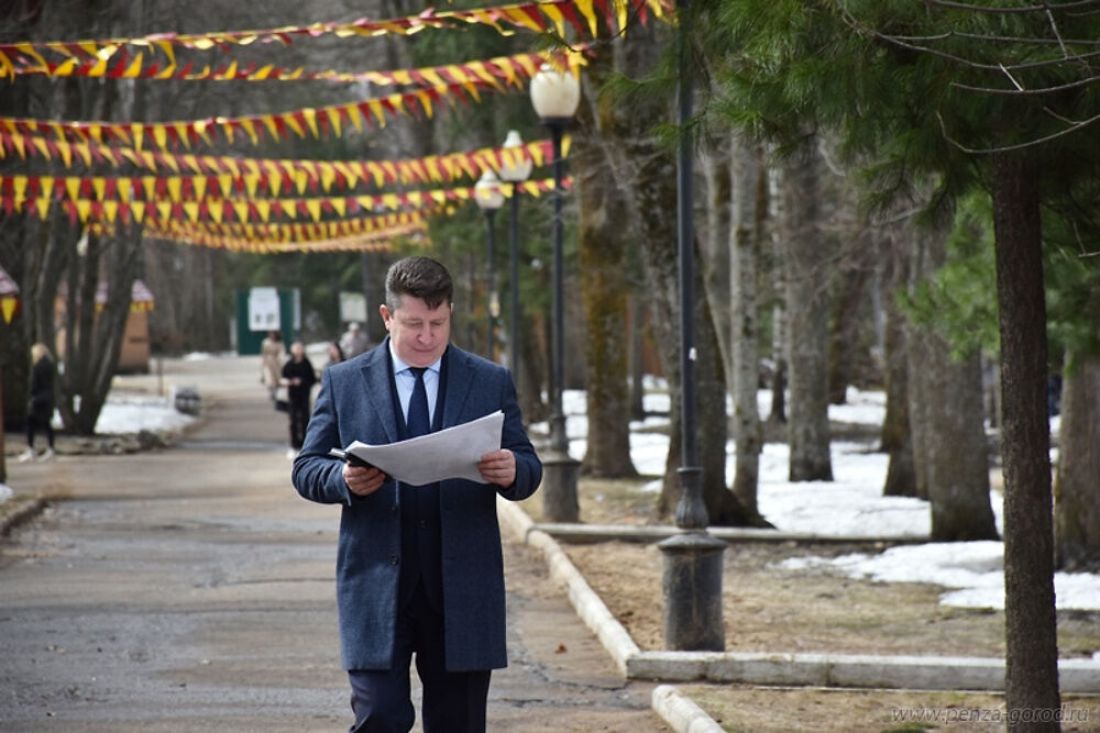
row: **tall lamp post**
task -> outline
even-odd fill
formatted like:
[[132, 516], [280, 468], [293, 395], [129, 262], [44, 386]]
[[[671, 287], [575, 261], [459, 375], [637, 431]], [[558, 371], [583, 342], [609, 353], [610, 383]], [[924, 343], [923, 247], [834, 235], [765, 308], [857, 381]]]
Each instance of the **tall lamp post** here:
[[577, 480], [580, 464], [569, 455], [566, 421], [562, 405], [564, 330], [563, 287], [562, 156], [562, 138], [565, 127], [571, 123], [579, 104], [580, 94], [579, 83], [572, 73], [556, 69], [544, 63], [531, 82], [530, 92], [533, 105], [543, 124], [551, 130], [553, 145], [554, 205], [553, 234], [553, 300], [551, 348], [552, 368], [550, 434], [550, 452], [543, 460], [544, 470], [543, 502], [545, 519], [552, 522], [575, 522], [580, 518], [577, 498]]
[[528, 158], [520, 156], [518, 149], [522, 147], [523, 142], [518, 131], [510, 130], [503, 145], [504, 150], [513, 152], [505, 155], [499, 172], [500, 180], [511, 184], [510, 211], [510, 278], [511, 282], [508, 345], [509, 360], [508, 365], [512, 372], [516, 381], [520, 380], [519, 371], [520, 355], [521, 351], [519, 329], [521, 310], [519, 295], [519, 245], [518, 226], [519, 206], [518, 185], [528, 179], [532, 170], [532, 161]]
[[499, 309], [495, 283], [495, 228], [494, 224], [495, 214], [503, 204], [503, 196], [498, 178], [492, 170], [486, 169], [475, 186], [475, 197], [477, 204], [485, 215], [487, 224], [487, 317], [488, 323], [486, 357], [494, 361], [495, 323]]
[[665, 641], [668, 648], [674, 650], [723, 650], [725, 645], [722, 611], [722, 557], [726, 544], [707, 533], [707, 512], [702, 493], [702, 470], [699, 465], [696, 437], [696, 404], [694, 324], [695, 297], [693, 209], [693, 145], [690, 125], [693, 89], [690, 58], [690, 18], [687, 0], [680, 0], [678, 121], [680, 129], [678, 156], [678, 250], [679, 254], [682, 465], [678, 471], [682, 493], [676, 511], [676, 523], [681, 533], [658, 544], [664, 556], [663, 591], [665, 606]]

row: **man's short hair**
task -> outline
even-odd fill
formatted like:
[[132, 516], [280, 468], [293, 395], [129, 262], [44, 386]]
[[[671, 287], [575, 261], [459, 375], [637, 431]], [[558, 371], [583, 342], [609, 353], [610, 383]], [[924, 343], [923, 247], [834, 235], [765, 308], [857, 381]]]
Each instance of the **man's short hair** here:
[[453, 284], [450, 274], [442, 264], [432, 258], [421, 256], [410, 256], [397, 261], [389, 268], [386, 278], [386, 304], [391, 311], [395, 311], [401, 305], [400, 296], [405, 295], [421, 299], [432, 311], [444, 303], [451, 305], [453, 297]]

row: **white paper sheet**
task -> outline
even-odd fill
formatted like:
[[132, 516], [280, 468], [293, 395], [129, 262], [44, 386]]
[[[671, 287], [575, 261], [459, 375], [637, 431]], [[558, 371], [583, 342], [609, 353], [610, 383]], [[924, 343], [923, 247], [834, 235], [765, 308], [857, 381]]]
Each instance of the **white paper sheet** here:
[[371, 445], [356, 441], [349, 445], [345, 450], [376, 467], [395, 479], [413, 485], [423, 485], [447, 479], [458, 478], [486, 484], [476, 466], [484, 454], [498, 450], [501, 446], [504, 415], [501, 410], [475, 420], [422, 436], [386, 445]]

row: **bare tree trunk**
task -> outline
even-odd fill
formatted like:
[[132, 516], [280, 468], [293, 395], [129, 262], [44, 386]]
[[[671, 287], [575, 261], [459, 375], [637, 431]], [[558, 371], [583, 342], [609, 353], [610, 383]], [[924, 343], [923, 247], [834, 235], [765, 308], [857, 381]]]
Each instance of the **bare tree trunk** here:
[[759, 457], [763, 447], [763, 431], [757, 400], [759, 376], [759, 329], [757, 286], [758, 274], [758, 258], [764, 218], [767, 210], [767, 178], [760, 149], [744, 140], [734, 142], [731, 176], [733, 226], [729, 242], [733, 273], [731, 280], [733, 312], [731, 336], [732, 348], [731, 382], [733, 387], [736, 460], [732, 490], [748, 515], [758, 517]]
[[935, 541], [965, 541], [998, 538], [990, 500], [989, 471], [983, 424], [980, 357], [976, 352], [960, 361], [953, 360], [949, 343], [939, 334], [929, 334], [924, 362], [929, 387], [927, 415], [929, 419], [926, 463], [929, 499], [931, 503], [932, 521], [931, 537]]
[[[1036, 710], [1057, 710], [1060, 706], [1053, 569], [1054, 556], [1049, 427], [1046, 402], [1047, 346], [1038, 175], [1034, 164], [1018, 154], [1003, 153], [993, 156], [993, 204], [1001, 352], [1003, 410], [1002, 450], [1005, 481], [1004, 518], [1005, 539], [1004, 560], [1006, 611], [1006, 705], [1009, 715]], [[1059, 724], [1013, 722], [1010, 717], [1009, 731], [1059, 730]]]
[[587, 323], [585, 384], [589, 427], [587, 449], [582, 464], [583, 474], [601, 477], [632, 477], [637, 475], [630, 453], [628, 359], [625, 324], [628, 304], [627, 256], [634, 237], [621, 223], [629, 218], [623, 191], [607, 172], [607, 162], [599, 149], [589, 142], [579, 142], [572, 161], [580, 212], [578, 240], [581, 298]]
[[731, 292], [731, 209], [730, 204], [732, 197], [729, 143], [724, 141], [712, 142], [700, 159], [705, 181], [705, 226], [699, 237], [705, 293], [714, 319], [719, 349], [727, 386], [732, 396], [733, 384], [733, 371], [731, 339], [733, 335]]
[[1063, 389], [1058, 470], [1054, 490], [1056, 557], [1058, 568], [1069, 571], [1095, 571], [1100, 569], [1100, 451], [1100, 356], [1094, 354], [1072, 353], [1067, 355]]
[[646, 418], [644, 402], [644, 338], [645, 306], [643, 298], [635, 293], [630, 298], [631, 315], [630, 374], [630, 412], [631, 420], [642, 421]]
[[[772, 429], [787, 424], [786, 394], [789, 357], [788, 358], [789, 345], [787, 335], [787, 322], [786, 309], [782, 303], [776, 303], [772, 309], [772, 348], [774, 365], [771, 381], [771, 401], [767, 423]], [[783, 287], [785, 291], [785, 279]]]
[[886, 323], [884, 344], [886, 412], [881, 434], [880, 450], [889, 454], [889, 462], [883, 493], [888, 496], [918, 496], [910, 418], [908, 346], [906, 335], [906, 317], [899, 306], [898, 298], [907, 286], [908, 274], [906, 255], [896, 236], [883, 237], [885, 245], [883, 253], [887, 264], [884, 280]]
[[[997, 539], [997, 534], [990, 499], [989, 467], [985, 438], [980, 354], [976, 352], [956, 359], [947, 338], [932, 326], [920, 327], [920, 348], [912, 355], [919, 365], [910, 364], [912, 374], [921, 387], [920, 402], [914, 405], [914, 419], [922, 421], [920, 450], [914, 452], [914, 461], [923, 467], [932, 517], [932, 539], [939, 541]], [[913, 273], [920, 282], [932, 278], [947, 263], [947, 240], [950, 230], [950, 221], [918, 232], [917, 240], [922, 256], [921, 267]]]
[[842, 274], [832, 309], [832, 316], [830, 320], [828, 390], [830, 404], [846, 404], [847, 387], [853, 383], [853, 374], [857, 352], [861, 349], [860, 324], [864, 321], [859, 317], [866, 301], [867, 289], [873, 270], [873, 264], [868, 255], [871, 250], [870, 233], [866, 231], [859, 235], [859, 244], [848, 256], [852, 261]]
[[546, 342], [544, 325], [546, 320], [530, 312], [524, 312], [525, 325], [521, 325], [520, 346], [522, 350], [521, 373], [515, 377], [518, 381], [518, 397], [524, 419], [527, 423], [541, 422], [549, 416], [548, 406], [544, 398], [544, 392], [549, 388], [542, 382], [548, 370], [544, 367], [548, 362], [545, 349], [539, 347]]
[[784, 160], [782, 181], [785, 258], [787, 270], [786, 299], [789, 322], [789, 405], [788, 439], [790, 451], [789, 477], [791, 481], [832, 481], [832, 476], [828, 411], [828, 282], [830, 277], [827, 241], [820, 230], [819, 174], [821, 166], [816, 137], [812, 138], [790, 157]]

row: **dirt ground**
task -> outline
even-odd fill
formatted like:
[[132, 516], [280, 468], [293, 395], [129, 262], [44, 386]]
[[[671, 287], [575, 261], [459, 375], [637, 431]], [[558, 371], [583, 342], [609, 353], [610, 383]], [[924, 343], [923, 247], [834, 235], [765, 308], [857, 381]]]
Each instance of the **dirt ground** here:
[[[785, 570], [777, 567], [784, 559], [811, 555], [826, 556], [881, 550], [885, 547], [743, 543], [730, 546], [725, 555], [723, 584], [726, 645], [730, 651], [813, 652], [884, 654], [1004, 656], [1004, 612], [944, 607], [938, 601], [942, 588], [924, 584], [892, 584], [852, 579], [826, 569]], [[1002, 696], [996, 694], [696, 685], [680, 686], [727, 730], [766, 733], [797, 730], [836, 731], [1004, 730]], [[659, 601], [663, 558], [655, 545], [616, 543], [564, 546], [571, 559], [643, 650], [663, 649], [663, 604]], [[651, 508], [657, 495], [640, 491], [640, 482], [582, 479], [580, 489], [581, 516], [589, 523], [645, 524], [654, 521]], [[1089, 657], [1100, 648], [1100, 612], [1065, 612], [1059, 615], [1059, 645], [1061, 657]], [[1065, 696], [1063, 731], [1100, 731], [1100, 696]], [[542, 511], [536, 498], [523, 507], [537, 521]]]
[[[723, 586], [727, 649], [745, 651], [1000, 656], [1004, 654], [1004, 612], [940, 606], [941, 587], [924, 584], [886, 583], [852, 579], [826, 568], [782, 569], [777, 566], [788, 557], [833, 556], [856, 552], [871, 553], [885, 548], [862, 545], [797, 545], [793, 543], [744, 543], [731, 545], [725, 552]], [[653, 599], [660, 593], [663, 557], [655, 545], [629, 543], [566, 546], [567, 553], [643, 650], [663, 649], [663, 607]], [[580, 489], [581, 515], [587, 522], [645, 523], [652, 520], [651, 508], [656, 494], [641, 492], [637, 481], [582, 480]], [[1088, 657], [1100, 649], [1100, 612], [1069, 611], [1059, 615], [1059, 644], [1062, 657]], [[536, 521], [541, 512], [537, 499], [523, 505]]]
[[[789, 733], [793, 731], [813, 731], [817, 733], [850, 733], [854, 731], [881, 731], [885, 733], [910, 733], [918, 731], [1005, 731], [1004, 698], [999, 694], [884, 690], [853, 690], [810, 688], [771, 688], [742, 686], [680, 685], [680, 691], [689, 696], [726, 730], [732, 733]], [[1089, 733], [1100, 730], [1100, 697], [1063, 695], [1061, 712], [1063, 733]]]

